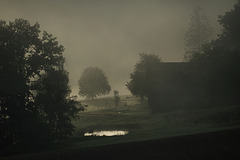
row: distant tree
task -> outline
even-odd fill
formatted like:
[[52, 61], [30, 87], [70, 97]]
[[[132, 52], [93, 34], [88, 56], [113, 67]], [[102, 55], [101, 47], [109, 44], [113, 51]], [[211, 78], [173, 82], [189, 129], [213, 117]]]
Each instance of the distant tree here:
[[189, 27], [185, 34], [185, 53], [183, 59], [185, 61], [190, 61], [193, 55], [196, 54], [200, 53], [202, 50], [202, 45], [210, 41], [212, 36], [213, 29], [210, 26], [209, 21], [202, 8], [198, 6], [196, 6], [193, 11], [193, 13], [191, 17], [191, 21], [190, 22]]
[[140, 59], [136, 64], [134, 70], [130, 75], [130, 79], [131, 79], [126, 85], [127, 87], [133, 95], [139, 96], [142, 100], [145, 96], [146, 98], [149, 94], [149, 86], [150, 88], [149, 79], [149, 75], [152, 70], [161, 62], [161, 58], [158, 55], [152, 54], [141, 53], [140, 55]]
[[78, 82], [79, 84], [79, 95], [84, 96], [82, 97], [86, 96], [87, 98], [91, 98], [93, 99], [98, 96], [108, 94], [111, 90], [111, 88], [108, 82], [107, 78], [104, 73], [103, 70], [97, 67], [87, 67], [83, 72]]
[[[26, 20], [21, 19], [17, 19], [12, 22], [0, 21], [0, 106], [0, 149], [10, 146], [20, 146], [37, 147], [46, 145], [55, 142], [59, 138], [51, 137], [56, 130], [52, 130], [51, 126], [58, 123], [60, 131], [57, 136], [64, 136], [70, 132], [72, 132], [72, 126], [61, 125], [58, 121], [61, 120], [61, 123], [69, 123], [69, 117], [74, 117], [76, 114], [76, 109], [73, 105], [77, 102], [68, 98], [69, 90], [67, 83], [68, 81], [61, 82], [61, 87], [59, 81], [67, 78], [67, 74], [64, 70], [64, 59], [62, 55], [64, 50], [63, 46], [58, 44], [56, 38], [46, 32], [41, 33], [39, 23], [32, 25]], [[46, 120], [50, 114], [55, 114], [57, 118], [50, 121]], [[58, 107], [53, 107], [53, 103], [46, 104], [46, 101], [55, 102], [53, 101], [58, 101]], [[45, 98], [39, 99], [41, 94], [46, 94]], [[62, 95], [61, 97], [57, 97], [56, 94]], [[47, 85], [47, 81], [52, 81]], [[45, 91], [41, 90], [45, 87]], [[64, 119], [62, 117], [64, 113]], [[57, 100], [53, 98], [58, 98]]]
[[115, 106], [118, 106], [120, 99], [119, 92], [116, 90], [114, 90], [114, 98]]

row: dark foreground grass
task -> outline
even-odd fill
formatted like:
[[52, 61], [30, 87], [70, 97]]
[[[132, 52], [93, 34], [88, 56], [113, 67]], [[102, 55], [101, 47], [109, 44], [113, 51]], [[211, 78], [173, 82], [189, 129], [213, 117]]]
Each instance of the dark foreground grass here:
[[19, 156], [8, 158], [3, 158], [3, 160], [12, 160], [16, 159], [21, 160], [28, 160], [32, 159], [37, 160], [76, 160], [80, 159], [99, 160], [144, 160], [187, 160], [236, 160], [240, 159], [240, 154], [239, 150], [240, 146], [240, 129], [232, 129], [228, 130], [218, 131], [212, 132], [199, 134], [180, 136], [151, 140], [136, 142], [125, 143], [94, 147], [81, 149], [77, 149], [67, 150], [45, 154], [32, 155], [24, 156]]
[[[222, 152], [226, 156], [234, 157], [234, 154], [238, 155], [233, 148], [236, 147], [235, 141], [240, 142], [238, 136], [240, 125], [240, 106], [233, 106], [223, 107], [219, 106], [201, 109], [179, 110], [171, 112], [154, 114], [150, 113], [148, 106], [146, 102], [141, 102], [134, 97], [121, 97], [121, 105], [115, 108], [113, 98], [106, 98], [98, 99], [93, 101], [89, 100], [82, 102], [89, 105], [86, 111], [79, 114], [79, 119], [73, 122], [76, 128], [73, 136], [66, 142], [58, 146], [52, 147], [47, 150], [36, 153], [28, 153], [11, 157], [0, 157], [0, 159], [88, 159], [116, 159], [161, 159], [190, 159], [188, 158], [196, 159], [197, 154], [201, 159], [205, 159], [204, 156], [219, 159]], [[99, 130], [128, 130], [129, 134], [125, 136], [107, 137], [83, 137], [84, 132], [97, 131]], [[216, 154], [220, 154], [219, 158]], [[213, 155], [210, 154], [212, 151]]]
[[[70, 148], [80, 148], [98, 146], [129, 142], [157, 139], [167, 137], [192, 134], [227, 129], [236, 127], [240, 125], [240, 106], [230, 106], [226, 107], [222, 106], [218, 106], [209, 108], [187, 109], [164, 113], [160, 113], [154, 114], [150, 113], [149, 108], [146, 102], [141, 102], [137, 99], [133, 97], [124, 98], [120, 98], [128, 104], [128, 106], [121, 106], [115, 107], [114, 102], [112, 98], [105, 98], [92, 101], [85, 101], [85, 103], [89, 104], [89, 109], [84, 113], [80, 113], [80, 119], [74, 122], [76, 129], [71, 143]], [[100, 130], [128, 130], [129, 134], [125, 136], [110, 138], [111, 137], [103, 138], [83, 137], [84, 132], [98, 131]], [[122, 109], [122, 113], [118, 111]], [[96, 110], [93, 108], [99, 108]]]

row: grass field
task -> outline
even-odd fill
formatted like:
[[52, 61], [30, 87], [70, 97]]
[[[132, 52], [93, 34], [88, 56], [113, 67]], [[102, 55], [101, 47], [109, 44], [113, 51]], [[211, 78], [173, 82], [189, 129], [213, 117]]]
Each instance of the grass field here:
[[[85, 111], [79, 113], [79, 119], [73, 121], [76, 128], [72, 137], [66, 142], [59, 146], [54, 147], [40, 153], [33, 153], [38, 154], [60, 153], [67, 150], [77, 150], [81, 151], [88, 150], [91, 148], [126, 143], [162, 139], [162, 138], [179, 136], [184, 135], [192, 135], [200, 133], [204, 133], [229, 129], [240, 128], [240, 106], [230, 106], [226, 107], [220, 106], [201, 109], [181, 110], [181, 109], [172, 112], [152, 114], [149, 109], [147, 101], [141, 101], [137, 98], [132, 96], [121, 96], [121, 101], [118, 107], [115, 106], [113, 98], [100, 98], [93, 100], [83, 100], [81, 104], [88, 105]], [[103, 137], [85, 137], [83, 136], [85, 132], [98, 131], [103, 130], [125, 130], [130, 132], [126, 136]]]
[[[239, 127], [240, 121], [240, 106], [234, 106], [222, 107], [220, 106], [204, 109], [181, 110], [165, 113], [151, 114], [146, 100], [142, 102], [137, 97], [127, 96], [122, 96], [120, 105], [116, 107], [113, 98], [101, 98], [94, 100], [86, 100], [81, 103], [88, 105], [86, 112], [79, 113], [79, 119], [73, 122], [76, 127], [76, 130], [71, 140], [69, 147], [86, 147], [106, 145], [118, 143], [157, 139], [167, 137], [190, 134], [200, 133], [231, 128]], [[129, 131], [129, 134], [124, 136], [110, 137], [83, 137], [84, 132], [99, 131], [102, 130], [125, 130]]]

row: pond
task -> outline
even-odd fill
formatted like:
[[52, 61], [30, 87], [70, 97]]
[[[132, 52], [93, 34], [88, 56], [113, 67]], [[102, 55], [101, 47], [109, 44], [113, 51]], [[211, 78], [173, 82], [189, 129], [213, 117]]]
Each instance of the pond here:
[[111, 131], [100, 131], [88, 132], [84, 133], [84, 136], [120, 136], [125, 135], [129, 133], [129, 131], [115, 130]]

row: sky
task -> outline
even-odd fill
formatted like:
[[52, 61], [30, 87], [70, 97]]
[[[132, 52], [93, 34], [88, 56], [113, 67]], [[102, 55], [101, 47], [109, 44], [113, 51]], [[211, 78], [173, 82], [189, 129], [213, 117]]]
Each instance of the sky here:
[[164, 62], [181, 62], [184, 52], [184, 34], [187, 30], [194, 7], [198, 5], [203, 8], [214, 30], [214, 36], [221, 32], [221, 26], [217, 23], [218, 15], [222, 15], [231, 9], [237, 0], [0, 0], [0, 19], [7, 21], [12, 21], [17, 18], [22, 18], [30, 21], [31, 24], [38, 22], [42, 31], [44, 30], [54, 35], [61, 45], [65, 47], [64, 55], [66, 59], [66, 63], [65, 67], [69, 74], [70, 84], [72, 91], [72, 95], [78, 95], [78, 81], [84, 69], [88, 67], [100, 67], [105, 73], [113, 90], [118, 90], [120, 95], [130, 94], [125, 85], [129, 78], [129, 74], [134, 70], [134, 66], [139, 58], [139, 53], [153, 53], [159, 55]]

